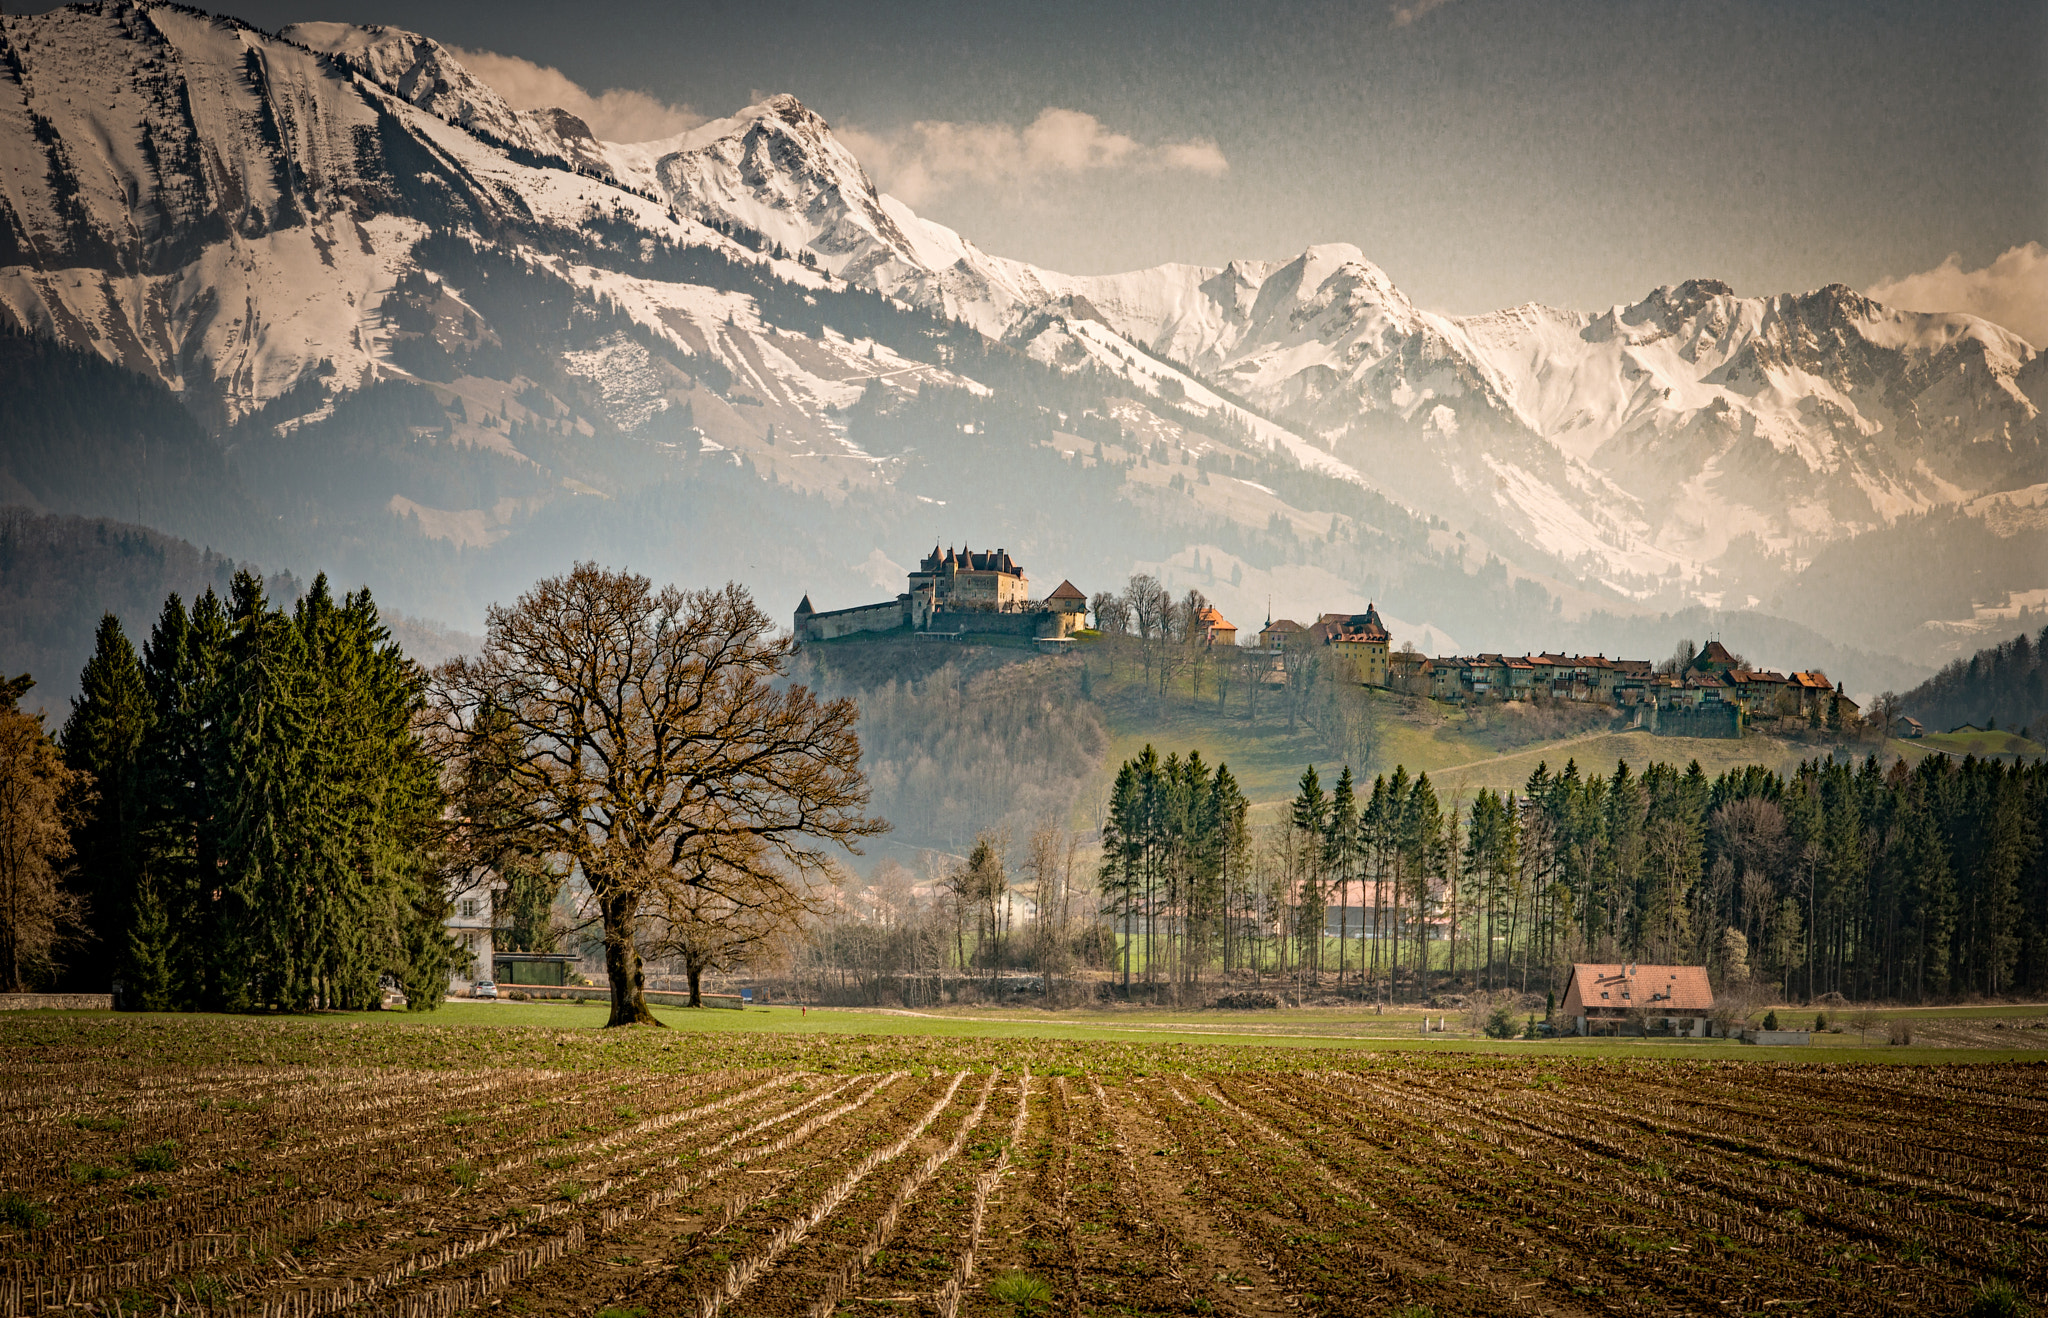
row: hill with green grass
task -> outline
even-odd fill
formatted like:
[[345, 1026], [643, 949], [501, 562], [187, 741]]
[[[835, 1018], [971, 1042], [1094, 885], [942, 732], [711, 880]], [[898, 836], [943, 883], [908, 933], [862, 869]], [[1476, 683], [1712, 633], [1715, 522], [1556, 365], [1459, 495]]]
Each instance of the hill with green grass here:
[[[1734, 739], [1700, 739], [1618, 730], [1611, 708], [1554, 702], [1520, 702], [1467, 709], [1323, 678], [1295, 689], [1262, 687], [1254, 696], [1242, 674], [1212, 659], [1199, 671], [1187, 663], [1161, 680], [1159, 656], [1133, 638], [1086, 637], [1067, 654], [1047, 655], [1012, 645], [979, 645], [893, 632], [807, 645], [797, 675], [833, 696], [851, 696], [862, 705], [861, 734], [877, 812], [897, 826], [875, 857], [928, 849], [960, 854], [981, 831], [1006, 831], [1015, 841], [1049, 818], [1085, 834], [1098, 828], [1117, 766], [1149, 745], [1226, 764], [1257, 808], [1289, 800], [1305, 767], [1313, 764], [1328, 782], [1346, 763], [1365, 778], [1402, 766], [1429, 774], [1441, 794], [1470, 798], [1482, 788], [1520, 789], [1540, 763], [1557, 771], [1574, 758], [1584, 770], [1611, 773], [1616, 761], [1698, 763], [1710, 776], [1751, 763], [1782, 771], [1837, 750], [1832, 741], [1792, 741], [1757, 735]], [[1872, 747], [1856, 742], [1841, 749], [1860, 756]]]
[[1909, 741], [1896, 741], [1891, 744], [1908, 754], [1944, 753], [1957, 757], [1973, 755], [1979, 758], [2022, 759], [2048, 756], [2048, 746], [2019, 733], [1972, 728], [1944, 733], [1932, 734]]

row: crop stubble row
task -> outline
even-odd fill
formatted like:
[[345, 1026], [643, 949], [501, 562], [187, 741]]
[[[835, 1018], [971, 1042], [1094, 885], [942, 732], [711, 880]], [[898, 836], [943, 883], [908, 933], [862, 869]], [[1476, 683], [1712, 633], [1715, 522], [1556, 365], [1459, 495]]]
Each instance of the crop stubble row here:
[[[1893, 1070], [1729, 1072], [1422, 1070], [1110, 1077], [993, 1072], [839, 1076], [758, 1070], [677, 1077], [634, 1073], [237, 1071], [145, 1079], [83, 1069], [0, 1104], [0, 1188], [49, 1204], [58, 1220], [8, 1240], [0, 1314], [34, 1314], [176, 1296], [184, 1308], [297, 1318], [362, 1308], [432, 1318], [515, 1296], [549, 1311], [644, 1305], [662, 1313], [994, 1315], [986, 1277], [1021, 1270], [1050, 1284], [1056, 1313], [1379, 1313], [1404, 1302], [1450, 1313], [1745, 1312], [1822, 1301], [1831, 1312], [1889, 1314], [1955, 1306], [1986, 1276], [2034, 1286], [2048, 1270], [2039, 1167], [2048, 1164], [2048, 1110], [2038, 1075]], [[133, 1155], [175, 1140], [180, 1166], [155, 1178], [155, 1200], [63, 1179], [81, 1157]], [[79, 1128], [78, 1121], [126, 1122], [113, 1133]]]

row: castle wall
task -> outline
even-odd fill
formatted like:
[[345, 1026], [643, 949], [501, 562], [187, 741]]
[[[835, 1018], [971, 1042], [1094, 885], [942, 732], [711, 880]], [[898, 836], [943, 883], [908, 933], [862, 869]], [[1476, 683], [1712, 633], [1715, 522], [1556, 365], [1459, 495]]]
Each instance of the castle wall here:
[[893, 601], [811, 615], [803, 628], [801, 640], [828, 640], [855, 634], [896, 630], [910, 624], [908, 597], [900, 597]]
[[932, 616], [926, 631], [936, 635], [959, 634], [1016, 636], [1029, 638], [1071, 635], [1061, 621], [1068, 616], [1049, 610], [1038, 610], [1027, 612], [998, 612], [986, 610], [940, 611]]

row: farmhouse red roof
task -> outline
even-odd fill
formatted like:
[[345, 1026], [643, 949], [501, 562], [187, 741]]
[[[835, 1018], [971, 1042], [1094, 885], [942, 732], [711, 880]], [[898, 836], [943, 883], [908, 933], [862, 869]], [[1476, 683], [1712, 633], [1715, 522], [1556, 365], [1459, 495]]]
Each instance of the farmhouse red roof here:
[[1631, 966], [1624, 964], [1574, 963], [1567, 984], [1567, 997], [1575, 980], [1581, 1001], [1589, 1008], [1610, 1010], [1637, 1007], [1650, 1011], [1707, 1012], [1715, 1003], [1705, 967], [1638, 964]]

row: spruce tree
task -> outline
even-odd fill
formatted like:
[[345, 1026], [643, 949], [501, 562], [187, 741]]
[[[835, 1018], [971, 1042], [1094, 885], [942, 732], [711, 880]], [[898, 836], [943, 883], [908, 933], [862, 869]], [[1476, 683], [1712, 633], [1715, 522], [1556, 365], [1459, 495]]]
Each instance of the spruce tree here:
[[121, 956], [122, 986], [116, 1005], [123, 1010], [164, 1011], [174, 1008], [176, 946], [166, 909], [150, 884], [144, 882], [133, 894]]
[[91, 775], [95, 788], [94, 798], [73, 838], [78, 889], [86, 904], [84, 944], [72, 953], [70, 981], [83, 991], [105, 991], [114, 975], [115, 955], [126, 943], [142, 858], [140, 756], [152, 717], [141, 664], [117, 618], [108, 612], [98, 626], [94, 653], [80, 675], [80, 690], [59, 739], [70, 769]]

